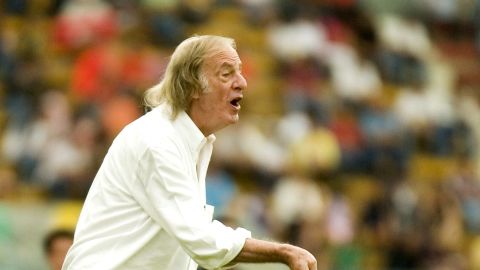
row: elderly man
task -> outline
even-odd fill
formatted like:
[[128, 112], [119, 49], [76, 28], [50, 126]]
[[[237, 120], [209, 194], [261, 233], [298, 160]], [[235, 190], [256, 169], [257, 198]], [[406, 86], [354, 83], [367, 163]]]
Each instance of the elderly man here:
[[213, 207], [206, 204], [205, 191], [205, 176], [212, 152], [212, 144], [215, 139], [213, 133], [239, 120], [240, 102], [247, 84], [241, 72], [242, 65], [233, 39], [217, 36], [194, 36], [182, 42], [175, 50], [171, 57], [162, 81], [146, 92], [145, 101], [151, 111], [125, 127], [114, 140], [92, 185], [81, 213], [75, 234], [74, 242], [66, 257], [63, 269], [120, 269], [195, 270], [199, 265], [207, 269], [221, 269], [243, 262], [281, 262], [296, 270], [316, 270], [316, 260], [310, 253], [303, 249], [291, 245], [271, 242], [251, 238], [250, 232], [242, 228], [232, 229], [217, 221], [212, 221]]

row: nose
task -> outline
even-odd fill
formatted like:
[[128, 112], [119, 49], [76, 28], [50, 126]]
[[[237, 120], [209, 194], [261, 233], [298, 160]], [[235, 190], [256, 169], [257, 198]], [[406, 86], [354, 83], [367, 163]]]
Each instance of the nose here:
[[245, 90], [247, 87], [247, 82], [243, 75], [239, 73], [236, 80], [235, 81], [233, 87], [237, 90]]

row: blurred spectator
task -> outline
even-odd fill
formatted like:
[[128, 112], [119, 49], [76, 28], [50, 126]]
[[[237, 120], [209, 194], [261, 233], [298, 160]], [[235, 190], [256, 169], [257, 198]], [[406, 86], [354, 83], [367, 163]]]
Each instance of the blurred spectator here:
[[287, 148], [294, 143], [300, 140], [304, 137], [310, 132], [313, 127], [313, 123], [305, 111], [293, 111], [287, 113], [280, 118], [277, 123], [275, 131], [278, 137], [279, 143], [282, 147]]
[[245, 9], [246, 16], [249, 22], [255, 25], [264, 26], [270, 22], [273, 18], [275, 14], [275, 1], [271, 0], [240, 0], [241, 4]]
[[[145, 16], [145, 24], [149, 32], [148, 35], [151, 36], [152, 41], [156, 44], [165, 47], [173, 47], [186, 37], [186, 24], [181, 18], [182, 4], [185, 3], [186, 8], [184, 11], [190, 14], [186, 16], [197, 16], [201, 17], [205, 14], [202, 12], [208, 12], [209, 5], [210, 1], [187, 1], [171, 0], [165, 1], [147, 0], [143, 0], [139, 2], [143, 9]], [[201, 8], [198, 10], [187, 8], [193, 6], [196, 4]]]
[[229, 221], [233, 221], [233, 225], [246, 226], [253, 229], [253, 233], [267, 237], [265, 238], [270, 238], [274, 237], [269, 223], [268, 200], [267, 194], [264, 193], [260, 190], [247, 188], [241, 192], [237, 193], [232, 199], [228, 209], [228, 215], [221, 217], [223, 219]]
[[377, 21], [377, 30], [381, 47], [378, 59], [379, 65], [383, 73], [383, 77], [389, 82], [400, 84], [410, 83], [412, 81], [425, 80], [426, 73], [423, 60], [431, 56], [432, 52], [432, 47], [430, 39], [424, 25], [413, 18], [405, 18], [393, 15], [382, 15]]
[[393, 111], [407, 134], [412, 136], [414, 147], [423, 151], [428, 150], [428, 145], [426, 148], [426, 140], [431, 139], [431, 134], [429, 134], [432, 130], [434, 124], [429, 117], [426, 104], [428, 103], [426, 94], [423, 88], [418, 85], [413, 85], [410, 87], [399, 89], [393, 105]]
[[48, 7], [48, 14], [51, 16], [57, 16], [60, 11], [62, 7], [68, 0], [51, 0]]
[[328, 126], [335, 136], [339, 143], [341, 154], [340, 170], [343, 172], [361, 172], [365, 167], [365, 148], [363, 135], [360, 126], [360, 124], [355, 114], [354, 108], [353, 108], [347, 104], [338, 104], [332, 114], [331, 120]]
[[376, 96], [370, 100], [367, 107], [360, 115], [360, 125], [362, 133], [365, 139], [366, 147], [366, 171], [377, 176], [400, 176], [406, 167], [408, 150], [401, 144], [404, 137], [402, 133], [402, 129], [398, 120], [391, 110], [385, 98], [381, 96]]
[[44, 81], [44, 71], [41, 59], [38, 53], [37, 44], [31, 41], [33, 32], [29, 31], [13, 20], [6, 19], [1, 22], [4, 27], [0, 28], [0, 77], [4, 90], [5, 97], [2, 101], [5, 109], [8, 114], [8, 125], [13, 128], [20, 129], [24, 127], [31, 118], [34, 112], [38, 96], [43, 89]]
[[47, 257], [49, 266], [51, 270], [61, 270], [66, 255], [68, 250], [72, 244], [74, 235], [73, 231], [68, 230], [64, 229], [56, 229], [51, 231], [44, 237], [43, 244], [43, 249]]
[[[50, 195], [56, 198], [75, 198], [82, 199], [85, 197], [94, 176], [94, 172], [104, 155], [104, 148], [100, 145], [102, 138], [100, 123], [90, 117], [81, 115], [74, 120], [72, 130], [67, 139], [68, 143], [62, 148], [57, 149], [59, 156], [68, 155], [63, 162], [70, 162], [70, 164], [64, 166], [59, 175], [51, 186], [49, 191]], [[55, 149], [51, 149], [53, 154]]]
[[[298, 244], [300, 237], [302, 226], [309, 223], [317, 223], [324, 219], [328, 201], [328, 193], [324, 191], [309, 177], [298, 172], [294, 172], [295, 168], [291, 173], [279, 179], [272, 192], [272, 211], [274, 226], [278, 235], [285, 241]], [[292, 231], [296, 225], [298, 230]], [[315, 229], [320, 231], [320, 228]]]
[[27, 5], [28, 1], [26, 0], [8, 0], [1, 3], [3, 4], [2, 7], [4, 10], [6, 14], [13, 15], [23, 15], [27, 11], [28, 3]]
[[377, 29], [381, 44], [393, 52], [404, 53], [422, 59], [429, 57], [432, 52], [432, 43], [428, 31], [423, 23], [413, 16], [398, 16], [391, 14], [386, 15], [381, 15], [378, 19]]
[[323, 175], [328, 175], [334, 173], [339, 168], [341, 156], [340, 146], [334, 134], [325, 126], [312, 120], [313, 128], [302, 138], [292, 143], [292, 144], [289, 148], [288, 165], [310, 176]]
[[71, 91], [76, 103], [81, 104], [89, 104], [100, 107], [120, 95], [127, 95], [140, 96], [148, 86], [156, 82], [163, 71], [166, 64], [166, 58], [162, 58], [162, 53], [150, 45], [142, 42], [143, 39], [134, 35], [127, 35], [121, 40], [117, 40], [109, 42], [105, 42], [99, 45], [92, 46], [82, 52], [75, 61], [73, 67]]
[[122, 58], [124, 51], [124, 46], [116, 41], [105, 43], [90, 47], [81, 53], [74, 63], [72, 77], [72, 84], [71, 88], [72, 94], [76, 101], [81, 104], [90, 103], [98, 105], [102, 105], [114, 97], [114, 96], [122, 91]]
[[467, 153], [471, 156], [474, 161], [474, 167], [475, 175], [480, 176], [480, 125], [478, 122], [478, 115], [480, 115], [480, 93], [479, 95], [478, 90], [470, 87], [462, 87], [459, 91], [459, 95], [457, 98], [457, 110], [458, 116], [462, 122], [466, 125], [468, 129], [471, 133], [471, 138], [468, 142], [469, 137], [465, 136], [461, 139], [463, 143], [466, 143], [466, 149], [470, 149]]
[[327, 211], [326, 220], [326, 228], [325, 232], [329, 245], [332, 247], [331, 252], [331, 257], [332, 261], [331, 266], [335, 269], [342, 269], [346, 270], [350, 269], [361, 268], [363, 258], [362, 249], [354, 243], [354, 238], [356, 233], [356, 229], [354, 223], [352, 210], [347, 199], [344, 195], [337, 192], [333, 195]]
[[81, 198], [85, 195], [90, 183], [92, 170], [96, 165], [94, 161], [98, 154], [98, 146], [99, 126], [87, 118], [79, 118], [77, 122], [73, 119], [70, 105], [63, 92], [51, 91], [42, 95], [40, 113], [37, 117], [29, 126], [19, 133], [14, 130], [7, 130], [7, 135], [4, 139], [4, 150], [9, 160], [18, 164], [20, 175], [22, 179], [58, 197], [72, 196]]
[[[323, 1], [221, 0], [163, 0], [53, 0], [17, 1], [5, 0], [0, 5], [0, 199], [6, 203], [0, 206], [0, 268], [15, 269], [23, 253], [16, 254], [15, 225], [8, 207], [10, 203], [29, 202], [38, 191], [45, 196], [37, 204], [48, 204], [51, 199], [78, 199], [79, 206], [108, 143], [119, 130], [141, 114], [141, 97], [146, 88], [159, 80], [173, 45], [191, 33], [235, 34], [243, 60], [243, 71], [252, 91], [245, 97], [243, 121], [217, 134], [214, 157], [221, 163], [212, 162], [206, 195], [222, 217], [253, 228], [258, 234], [299, 243], [314, 253], [325, 269], [401, 269], [477, 269], [480, 265], [479, 215], [480, 137], [480, 102], [477, 58], [480, 46], [480, 1], [423, 0], [419, 1], [335, 0]], [[367, 177], [377, 192], [372, 193], [352, 184], [359, 175]], [[434, 172], [429, 179], [420, 178], [417, 169]], [[56, 215], [61, 221], [74, 212], [69, 208]], [[347, 181], [345, 185], [338, 185], [336, 174]], [[289, 171], [290, 162], [294, 163], [300, 172]], [[456, 164], [452, 172], [442, 165], [437, 164]], [[249, 117], [250, 110], [264, 113], [255, 117]], [[418, 163], [419, 157], [432, 163]], [[20, 246], [32, 258], [30, 250]]]
[[298, 15], [298, 6], [292, 5], [289, 9], [285, 10], [288, 14], [292, 13], [293, 14], [281, 17], [275, 22], [268, 25], [267, 33], [268, 41], [272, 49], [273, 54], [283, 61], [295, 60], [296, 58], [315, 57], [322, 53], [327, 41], [325, 31], [322, 25], [311, 21]]
[[119, 88], [119, 92], [125, 92], [134, 94], [134, 96], [141, 96], [146, 89], [158, 81], [166, 66], [168, 59], [165, 55], [165, 52], [150, 44], [145, 41], [140, 37], [126, 35], [123, 39], [126, 40], [123, 42], [124, 48], [124, 52], [116, 56], [121, 60], [120, 67], [121, 71], [121, 75], [118, 79], [122, 82]]
[[0, 201], [8, 201], [17, 198], [18, 194], [18, 186], [19, 186], [17, 173], [14, 167], [10, 165], [4, 164], [0, 164]]
[[395, 231], [399, 233], [415, 230], [417, 210], [419, 202], [419, 196], [418, 191], [415, 187], [415, 183], [411, 179], [407, 178], [408, 179], [403, 179], [394, 185], [392, 193], [391, 204], [392, 202], [392, 209], [395, 219]]
[[448, 188], [452, 191], [456, 199], [460, 205], [461, 210], [463, 211], [462, 215], [466, 231], [473, 234], [480, 233], [480, 212], [478, 210], [480, 206], [480, 181], [478, 176], [475, 172], [475, 165], [463, 158], [459, 158], [457, 164], [456, 169], [449, 178], [447, 184]]
[[255, 179], [257, 185], [268, 192], [271, 190], [277, 176], [283, 172], [286, 160], [286, 150], [281, 147], [274, 137], [268, 137], [261, 129], [259, 124], [256, 124], [252, 117], [250, 121], [246, 120], [235, 125], [227, 128], [218, 133], [214, 152], [229, 167], [242, 174], [246, 174]]
[[107, 40], [116, 34], [117, 30], [117, 19], [115, 11], [108, 2], [101, 0], [71, 0], [64, 2], [60, 9], [60, 12], [56, 18], [53, 35], [56, 46], [66, 50], [80, 49], [88, 45]]
[[180, 6], [179, 15], [182, 19], [188, 23], [193, 24], [200, 24], [207, 21], [215, 3], [215, 0], [184, 0], [180, 2]]
[[228, 212], [229, 207], [233, 198], [237, 192], [237, 185], [234, 180], [233, 176], [228, 171], [222, 161], [215, 157], [213, 157], [210, 163], [208, 172], [206, 178], [206, 199], [208, 204], [215, 207], [215, 217], [228, 217], [229, 213]]
[[106, 136], [108, 141], [110, 141], [128, 124], [139, 117], [141, 114], [141, 109], [137, 101], [134, 97], [127, 95], [118, 95], [108, 100], [100, 109], [100, 119]]
[[366, 100], [381, 93], [382, 87], [382, 82], [375, 65], [364, 55], [360, 54], [352, 47], [346, 44], [337, 44], [330, 47], [328, 58], [329, 65], [331, 68], [333, 88], [339, 97], [354, 104], [362, 103]]
[[[360, 220], [359, 224], [362, 232], [362, 238], [365, 242], [365, 246], [374, 250], [377, 249], [383, 252], [388, 252], [389, 245], [391, 244], [392, 233], [390, 225], [392, 221], [390, 200], [389, 202], [388, 195], [382, 191], [381, 193], [372, 195], [365, 203], [363, 210], [359, 214]], [[385, 260], [387, 259], [388, 253], [383, 254]]]
[[323, 67], [312, 57], [296, 57], [298, 58], [291, 59], [287, 62], [283, 63], [283, 69], [280, 75], [285, 80], [283, 90], [283, 99], [288, 112], [303, 112], [310, 113], [315, 119], [315, 121], [327, 122], [329, 116], [326, 101], [322, 99], [322, 95], [325, 90], [323, 85], [327, 75], [324, 69], [327, 67]]
[[345, 198], [342, 194], [336, 193], [332, 197], [327, 211], [326, 220], [326, 236], [329, 242], [333, 246], [339, 246], [349, 244], [353, 239], [354, 233], [354, 229], [351, 210]]
[[3, 153], [7, 159], [18, 164], [20, 176], [24, 179], [31, 181], [35, 170], [38, 164], [42, 150], [47, 147], [47, 143], [55, 142], [66, 135], [71, 126], [70, 109], [65, 96], [61, 93], [52, 91], [42, 96], [40, 111], [35, 120], [22, 128], [18, 128], [10, 124], [7, 127], [3, 143]]

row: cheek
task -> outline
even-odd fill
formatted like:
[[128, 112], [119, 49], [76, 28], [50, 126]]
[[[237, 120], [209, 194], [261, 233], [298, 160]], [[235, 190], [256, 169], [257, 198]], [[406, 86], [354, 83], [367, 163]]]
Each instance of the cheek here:
[[213, 85], [210, 89], [210, 93], [208, 93], [205, 100], [207, 104], [206, 105], [210, 107], [221, 108], [222, 108], [226, 107], [229, 103], [229, 98], [228, 94], [227, 87], [220, 85]]
[[219, 95], [215, 93], [211, 92], [204, 96], [200, 103], [200, 108], [201, 106], [202, 110], [208, 113], [212, 113], [216, 111], [220, 111], [223, 106], [224, 103], [223, 98]]

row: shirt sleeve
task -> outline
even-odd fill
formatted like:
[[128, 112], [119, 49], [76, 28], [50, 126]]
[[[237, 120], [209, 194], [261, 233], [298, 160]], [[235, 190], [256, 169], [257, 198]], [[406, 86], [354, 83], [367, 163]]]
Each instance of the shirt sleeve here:
[[200, 198], [198, 188], [197, 179], [189, 174], [188, 156], [183, 156], [178, 149], [172, 147], [167, 149], [151, 148], [146, 151], [143, 158], [140, 162], [139, 180], [143, 186], [141, 189], [143, 194], [138, 194], [143, 208], [167, 233], [176, 238], [187, 254], [201, 266], [207, 269], [220, 269], [236, 257], [243, 247], [246, 238], [251, 237], [250, 232], [242, 228], [234, 229], [228, 227], [217, 221], [212, 221], [211, 214]]

